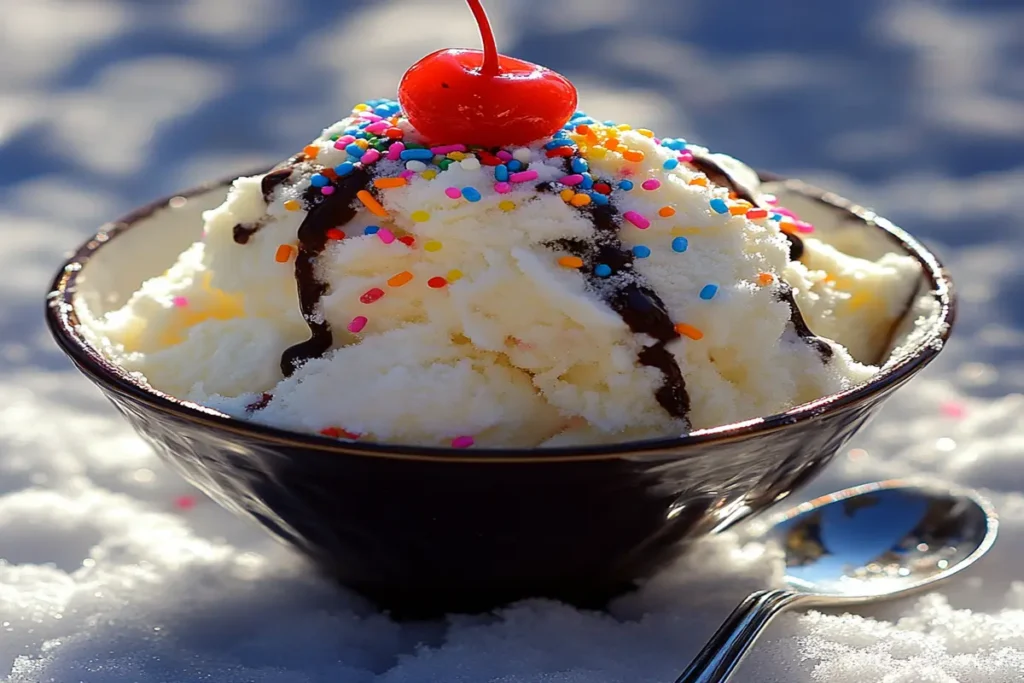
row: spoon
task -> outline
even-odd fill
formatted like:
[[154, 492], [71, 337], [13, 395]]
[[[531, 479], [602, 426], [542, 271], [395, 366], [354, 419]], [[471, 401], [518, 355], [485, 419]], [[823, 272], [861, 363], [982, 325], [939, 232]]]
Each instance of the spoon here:
[[772, 519], [763, 539], [783, 548], [786, 567], [785, 588], [754, 592], [737, 607], [675, 683], [721, 683], [727, 680], [770, 621], [782, 611], [794, 607], [840, 607], [901, 597], [939, 582], [972, 564], [993, 545], [999, 524], [991, 504], [974, 492], [894, 480], [855, 487], [812, 500]]

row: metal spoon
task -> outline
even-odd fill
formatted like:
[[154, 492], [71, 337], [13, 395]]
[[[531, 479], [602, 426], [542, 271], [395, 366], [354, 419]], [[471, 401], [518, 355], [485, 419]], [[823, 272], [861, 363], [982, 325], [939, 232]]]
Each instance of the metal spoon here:
[[839, 607], [901, 597], [947, 578], [976, 561], [993, 545], [999, 524], [991, 504], [973, 492], [913, 484], [900, 481], [887, 481], [848, 489], [807, 502], [773, 519], [764, 540], [778, 543], [784, 551], [786, 567], [785, 588], [754, 592], [733, 612], [675, 683], [720, 683], [726, 681], [770, 621], [785, 609], [796, 607]]

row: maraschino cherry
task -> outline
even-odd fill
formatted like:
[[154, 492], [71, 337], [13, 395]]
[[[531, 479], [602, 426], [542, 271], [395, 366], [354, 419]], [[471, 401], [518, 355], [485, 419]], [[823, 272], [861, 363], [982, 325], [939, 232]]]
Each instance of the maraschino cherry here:
[[406, 72], [399, 87], [399, 102], [412, 125], [432, 144], [460, 143], [490, 147], [527, 144], [551, 135], [561, 128], [576, 111], [577, 90], [564, 76], [538, 65], [498, 54], [495, 39], [486, 13], [479, 0], [467, 0], [480, 28], [484, 50], [446, 49], [435, 52], [421, 59]]

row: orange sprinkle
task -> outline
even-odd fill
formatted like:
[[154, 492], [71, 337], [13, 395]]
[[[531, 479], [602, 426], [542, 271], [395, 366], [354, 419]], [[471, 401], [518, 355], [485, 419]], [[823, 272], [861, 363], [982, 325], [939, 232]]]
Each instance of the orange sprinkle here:
[[614, 137], [609, 137], [604, 141], [603, 146], [608, 149], [614, 150], [618, 147], [619, 143], [618, 139]]
[[758, 275], [758, 283], [764, 286], [768, 285], [774, 282], [775, 278], [771, 273], [763, 272]]
[[584, 124], [576, 125], [575, 131], [577, 134], [584, 135], [588, 135], [592, 130], [588, 125]]
[[372, 195], [368, 190], [360, 190], [356, 196], [367, 208], [373, 214], [383, 217], [387, 217], [388, 213], [384, 208]]
[[337, 179], [337, 174], [333, 168], [325, 168], [321, 170], [318, 172], [332, 181]]
[[591, 197], [587, 194], [579, 193], [572, 197], [569, 203], [574, 206], [580, 207], [588, 205], [591, 201]]
[[314, 145], [309, 145], [304, 148], [303, 152], [306, 158], [310, 160], [315, 160], [318, 155], [320, 150], [318, 146]]
[[291, 245], [283, 244], [278, 247], [275, 256], [275, 260], [279, 263], [286, 263], [291, 259], [294, 249]]
[[704, 335], [702, 331], [695, 327], [684, 323], [678, 323], [674, 326], [676, 332], [691, 339], [696, 340], [702, 339]]
[[405, 285], [413, 279], [413, 274], [408, 271], [403, 271], [391, 277], [387, 282], [389, 286], [398, 287]]
[[689, 181], [689, 185], [706, 187], [708, 184], [708, 179], [703, 176], [697, 176]]
[[747, 207], [742, 206], [738, 205], [733, 205], [729, 207], [729, 213], [732, 215], [745, 215], [747, 211]]
[[286, 200], [283, 205], [286, 210], [291, 211], [295, 211], [300, 210], [301, 206], [299, 202], [295, 200]]
[[583, 261], [578, 257], [570, 256], [559, 257], [558, 261], [559, 265], [567, 268], [578, 269], [583, 267]]
[[627, 150], [622, 153], [624, 158], [628, 161], [635, 162], [641, 162], [645, 159], [645, 155], [642, 151]]
[[576, 193], [572, 189], [563, 189], [560, 193], [560, 197], [566, 202], [572, 200]]
[[669, 206], [665, 206], [660, 208], [658, 212], [659, 216], [664, 217], [670, 217], [675, 215], [676, 211], [673, 207]]
[[374, 181], [374, 186], [381, 189], [388, 189], [401, 187], [407, 185], [407, 180], [402, 177], [390, 177], [386, 178], [379, 178]]

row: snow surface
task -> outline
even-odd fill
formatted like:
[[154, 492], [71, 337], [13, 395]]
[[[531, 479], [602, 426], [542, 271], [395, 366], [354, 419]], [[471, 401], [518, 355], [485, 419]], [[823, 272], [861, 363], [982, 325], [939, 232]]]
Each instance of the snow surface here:
[[[207, 501], [168, 471], [51, 344], [40, 320], [44, 289], [62, 255], [102, 222], [137, 204], [186, 185], [285, 157], [358, 98], [390, 95], [404, 67], [443, 44], [476, 44], [468, 13], [458, 0], [315, 0], [7, 0], [0, 5], [0, 297], [0, 679], [11, 682], [110, 683], [193, 682], [579, 683], [672, 681], [739, 598], [768, 579], [759, 550], [722, 536], [605, 614], [585, 613], [556, 604], [530, 601], [489, 617], [461, 617], [419, 626], [397, 625], [354, 597], [310, 577], [293, 555]], [[882, 415], [804, 496], [891, 476], [926, 475], [981, 488], [991, 496], [1003, 516], [1002, 535], [990, 557], [939, 592], [846, 615], [814, 613], [781, 617], [737, 675], [739, 683], [998, 683], [1024, 680], [1024, 316], [1020, 195], [1024, 182], [1024, 8], [1011, 0], [861, 0], [857, 2], [530, 0], [489, 3], [506, 51], [556, 67], [579, 83], [587, 110], [687, 137], [765, 167], [818, 181], [875, 207], [924, 238], [947, 258], [960, 284], [961, 319], [954, 339], [937, 363], [890, 402]]]

